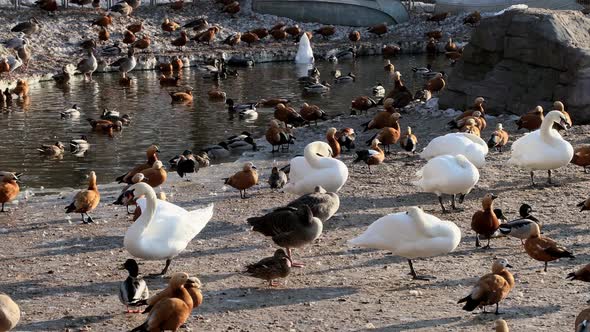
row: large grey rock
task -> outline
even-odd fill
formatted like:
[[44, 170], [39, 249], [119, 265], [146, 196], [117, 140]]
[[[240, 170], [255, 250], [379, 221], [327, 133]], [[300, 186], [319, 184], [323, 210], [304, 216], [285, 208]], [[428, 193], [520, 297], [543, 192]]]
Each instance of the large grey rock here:
[[555, 100], [562, 100], [577, 124], [590, 123], [590, 19], [578, 11], [555, 11], [539, 9], [510, 10], [499, 16], [485, 18], [474, 32], [469, 44], [465, 48], [463, 58], [457, 65], [448, 81], [448, 87], [442, 94], [439, 102], [442, 107], [466, 107], [472, 104], [474, 97], [482, 96], [486, 99], [485, 110], [492, 114], [506, 113], [523, 114], [538, 105], [549, 108]]

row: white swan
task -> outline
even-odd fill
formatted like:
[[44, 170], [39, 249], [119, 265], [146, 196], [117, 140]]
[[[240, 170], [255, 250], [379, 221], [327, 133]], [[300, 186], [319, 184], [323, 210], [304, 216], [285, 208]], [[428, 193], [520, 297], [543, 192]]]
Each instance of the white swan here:
[[328, 144], [320, 141], [316, 141], [307, 145], [304, 150], [304, 156], [291, 159], [290, 164], [289, 182], [285, 185], [284, 190], [293, 194], [302, 195], [315, 192], [315, 186], [322, 186], [326, 191], [336, 193], [346, 183], [348, 176], [348, 168], [342, 161], [332, 158], [332, 150]]
[[351, 246], [380, 249], [391, 251], [395, 255], [408, 259], [413, 279], [425, 279], [427, 278], [416, 276], [411, 259], [430, 257], [442, 255], [452, 252], [459, 244], [461, 239], [461, 231], [453, 222], [442, 220], [432, 215], [425, 213], [418, 207], [410, 207], [407, 212], [401, 212], [384, 216], [372, 223], [364, 233], [348, 242]]
[[459, 203], [462, 203], [464, 198], [473, 188], [479, 179], [479, 171], [465, 156], [461, 155], [454, 156], [448, 155], [443, 155], [430, 159], [423, 168], [416, 173], [419, 178], [414, 184], [421, 188], [422, 191], [435, 193], [438, 197], [443, 212], [447, 212], [442, 202], [442, 194], [452, 194], [452, 208], [456, 210], [455, 201], [455, 194], [461, 194]]
[[299, 46], [295, 59], [295, 63], [300, 64], [309, 64], [314, 63], [314, 59], [313, 50], [312, 50], [308, 36], [304, 33], [300, 39]]
[[467, 133], [452, 133], [434, 138], [423, 150], [420, 154], [421, 158], [428, 160], [441, 155], [457, 155], [462, 154], [472, 163], [479, 168], [483, 167], [485, 163], [485, 157], [488, 153], [488, 147], [485, 141], [475, 135]]
[[142, 213], [135, 223], [128, 228], [124, 238], [124, 245], [127, 251], [135, 257], [148, 260], [161, 260], [166, 259], [166, 265], [161, 274], [166, 273], [172, 259], [183, 251], [191, 240], [202, 230], [211, 218], [213, 213], [213, 204], [201, 209], [195, 210], [190, 212], [178, 206], [162, 200], [157, 200], [155, 192], [151, 186], [143, 182], [132, 185], [126, 193], [127, 198], [146, 196], [137, 200], [137, 204]]
[[557, 123], [565, 128], [569, 127], [568, 122], [564, 115], [559, 111], [554, 110], [548, 113], [545, 117], [539, 129], [520, 138], [513, 143], [511, 149], [511, 156], [508, 162], [530, 171], [532, 184], [535, 185], [533, 172], [536, 170], [548, 170], [548, 182], [551, 183], [551, 170], [556, 169], [569, 164], [573, 156], [574, 152], [572, 145], [561, 137], [558, 131], [553, 128], [553, 124]]

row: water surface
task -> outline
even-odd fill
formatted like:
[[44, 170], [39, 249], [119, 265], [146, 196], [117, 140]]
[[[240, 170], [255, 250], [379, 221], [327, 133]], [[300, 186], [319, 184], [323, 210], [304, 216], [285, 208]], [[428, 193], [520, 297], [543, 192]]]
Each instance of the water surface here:
[[[156, 71], [131, 72], [136, 84], [129, 88], [119, 86], [117, 73], [94, 75], [95, 82], [85, 83], [77, 76], [67, 89], [60, 88], [53, 82], [42, 82], [32, 87], [27, 103], [15, 101], [11, 107], [0, 114], [0, 124], [3, 129], [3, 142], [0, 146], [0, 170], [18, 171], [27, 174], [22, 179], [24, 186], [53, 188], [77, 187], [86, 182], [86, 174], [91, 170], [96, 171], [99, 183], [109, 183], [145, 158], [145, 149], [152, 143], [160, 144], [160, 158], [165, 161], [187, 148], [197, 151], [203, 146], [220, 142], [226, 137], [247, 130], [259, 136], [263, 135], [269, 119], [273, 117], [273, 109], [260, 109], [257, 120], [246, 121], [230, 117], [223, 103], [209, 101], [206, 94], [213, 85], [211, 80], [202, 78], [202, 72], [189, 68], [184, 70], [181, 84], [193, 87], [194, 101], [192, 105], [172, 105], [168, 93], [180, 88], [160, 87]], [[386, 87], [392, 86], [388, 75], [384, 70], [382, 57], [363, 57], [354, 62], [342, 61], [337, 64], [322, 62], [317, 64], [323, 79], [329, 79], [330, 72], [336, 68], [344, 73], [353, 72], [357, 78], [356, 83], [335, 85], [325, 96], [304, 96], [298, 83], [296, 66], [292, 63], [269, 63], [239, 69], [239, 77], [220, 81], [220, 87], [231, 98], [239, 102], [278, 97], [289, 98], [296, 109], [304, 102], [317, 104], [329, 114], [349, 113], [350, 101], [357, 95], [370, 95], [372, 86], [381, 81]], [[131, 125], [111, 138], [103, 134], [92, 132], [86, 118], [90, 117], [98, 119], [103, 108], [116, 109], [133, 117]], [[67, 145], [69, 140], [86, 134], [92, 147], [83, 157], [76, 157], [67, 151], [61, 160], [40, 156], [36, 149], [40, 145], [60, 141]], [[426, 65], [426, 57], [403, 56], [392, 60], [407, 86], [414, 91], [424, 84], [424, 80], [412, 74], [411, 67]], [[60, 119], [60, 111], [70, 108], [75, 103], [82, 109], [80, 119]], [[433, 63], [433, 67], [439, 70], [447, 65], [445, 59], [439, 56]]]

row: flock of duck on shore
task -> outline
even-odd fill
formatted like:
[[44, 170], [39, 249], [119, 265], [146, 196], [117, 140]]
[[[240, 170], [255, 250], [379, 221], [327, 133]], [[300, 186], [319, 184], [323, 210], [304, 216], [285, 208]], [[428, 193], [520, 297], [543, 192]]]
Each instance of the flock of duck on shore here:
[[[272, 255], [245, 267], [244, 274], [268, 281], [270, 287], [278, 286], [277, 279], [288, 277], [293, 267], [303, 267], [304, 263], [295, 261], [293, 250], [310, 244], [320, 237], [325, 223], [338, 211], [340, 204], [338, 193], [348, 180], [348, 166], [340, 160], [343, 149], [356, 151], [354, 163], [365, 162], [369, 171], [383, 163], [392, 146], [399, 144], [404, 153], [416, 153], [419, 141], [409, 126], [403, 131], [400, 125], [401, 113], [418, 100], [427, 101], [446, 87], [445, 73], [433, 71], [431, 66], [412, 70], [426, 79], [424, 88], [414, 93], [407, 88], [391, 60], [387, 60], [383, 68], [395, 83], [388, 92], [380, 82], [372, 88], [373, 95], [353, 98], [350, 108], [356, 114], [383, 106], [358, 131], [377, 130], [364, 149], [356, 149], [356, 133], [354, 128], [328, 128], [325, 141], [315, 141], [306, 146], [302, 156], [294, 157], [284, 168], [274, 167], [267, 181], [271, 189], [299, 195], [296, 199], [263, 215], [246, 219], [253, 230], [269, 238], [279, 247]], [[171, 263], [206, 226], [213, 215], [213, 204], [190, 212], [167, 201], [164, 193], [154, 191], [167, 181], [168, 173], [158, 156], [159, 146], [153, 145], [146, 150], [146, 160], [115, 180], [125, 185], [115, 203], [134, 207], [133, 222], [125, 233], [124, 248], [136, 259], [165, 261], [165, 267], [158, 275], [166, 275]], [[461, 204], [478, 182], [486, 156], [492, 148], [500, 154], [509, 141], [509, 134], [500, 123], [485, 142], [481, 137], [487, 126], [484, 97], [476, 97], [473, 105], [448, 123], [449, 129], [457, 131], [432, 139], [419, 154], [426, 163], [416, 174], [415, 184], [419, 191], [436, 194], [443, 213], [450, 212], [443, 202], [443, 195], [451, 195], [451, 210], [458, 210], [456, 197]], [[382, 249], [407, 259], [413, 280], [429, 280], [415, 272], [413, 260], [443, 255], [455, 251], [461, 240], [461, 230], [452, 222], [443, 220], [415, 206], [404, 211], [390, 214], [376, 220], [361, 234], [347, 243], [353, 247]], [[512, 143], [508, 163], [530, 172], [531, 182], [535, 186], [534, 171], [548, 171], [548, 182], [551, 183], [551, 171], [572, 163], [587, 168], [590, 164], [590, 146], [572, 147], [559, 133], [573, 125], [562, 101], [555, 101], [551, 110], [545, 114], [541, 105], [521, 116], [516, 125], [531, 132]], [[202, 304], [201, 282], [195, 277], [183, 272], [173, 273], [167, 288], [150, 297], [146, 280], [140, 275], [137, 262], [130, 257], [121, 267], [130, 274], [121, 284], [119, 296], [127, 311], [149, 313], [146, 321], [132, 331], [176, 330], [185, 323], [193, 310]], [[490, 249], [492, 239], [498, 236], [510, 236], [521, 240], [525, 252], [533, 259], [544, 263], [545, 273], [549, 262], [568, 257], [573, 259], [573, 254], [554, 240], [542, 235], [543, 222], [536, 217], [531, 205], [523, 204], [518, 219], [508, 221], [501, 210], [493, 208], [496, 195], [488, 193], [482, 198], [482, 209], [473, 213], [471, 227], [476, 236], [475, 248], [481, 247], [480, 240], [488, 240], [484, 249]], [[237, 103], [216, 87], [208, 93], [210, 98], [226, 102], [229, 112], [244, 118], [256, 117], [256, 107], [272, 107], [276, 110], [265, 135], [273, 153], [288, 150], [295, 138], [296, 127], [329, 119], [319, 106], [305, 103], [296, 111], [285, 98], [271, 98], [255, 102]], [[499, 303], [509, 295], [515, 284], [508, 260], [501, 257], [492, 263], [491, 272], [481, 277], [469, 294], [458, 300], [468, 312], [494, 304], [498, 315]], [[210, 159], [222, 158], [234, 150], [257, 149], [255, 138], [247, 131], [197, 153], [187, 150], [169, 161], [170, 169], [187, 178], [210, 164]], [[100, 196], [96, 172], [90, 172], [88, 188], [77, 193], [64, 212], [80, 214], [83, 224], [95, 222], [89, 214], [99, 206]], [[247, 191], [260, 183], [256, 166], [248, 161], [241, 170], [222, 180], [225, 184], [238, 190], [242, 199], [248, 198]], [[104, 110], [100, 119], [87, 119], [92, 129], [109, 135], [132, 122], [130, 117], [113, 110]], [[138, 27], [129, 26], [124, 36], [130, 38], [128, 56], [110, 65], [119, 67], [122, 85], [131, 81], [129, 74], [137, 64], [134, 50], [145, 37], [136, 40], [129, 34], [141, 31], [141, 22]], [[18, 173], [3, 171], [0, 175], [0, 201], [2, 209], [20, 193]], [[0, 329], [11, 330], [20, 318], [19, 308], [7, 295], [0, 295]], [[322, 94], [331, 88], [326, 81], [320, 83], [320, 71], [313, 66], [305, 77], [299, 78], [303, 93]], [[83, 43], [88, 55], [78, 63], [77, 68], [89, 81], [99, 65], [95, 55], [96, 40]], [[20, 53], [27, 50], [27, 38], [18, 36], [14, 61], [5, 58], [0, 64], [8, 73], [29, 62]], [[182, 68], [182, 60], [176, 57], [173, 62], [160, 65], [162, 85], [176, 85], [181, 78], [166, 76]], [[206, 76], [218, 80], [234, 74], [222, 61], [201, 68]], [[310, 40], [312, 35], [284, 25], [271, 28], [267, 33], [280, 40], [279, 34]], [[200, 26], [204, 43], [213, 41], [218, 28], [200, 19], [184, 27]], [[3, 94], [2, 104], [14, 94], [25, 99], [29, 89], [26, 80], [19, 79], [16, 88]], [[34, 18], [12, 28], [29, 36], [39, 30], [39, 22]], [[65, 144], [58, 143], [39, 147], [39, 153], [52, 156], [63, 155]], [[349, 37], [353, 45], [350, 51], [334, 56], [331, 61], [354, 58], [354, 44], [360, 40], [360, 32], [352, 31]], [[590, 309], [585, 309], [576, 319], [576, 331], [587, 331], [590, 321]], [[71, 152], [82, 154], [91, 147], [85, 137], [70, 141]], [[590, 264], [568, 275], [569, 279], [590, 282]], [[119, 2], [110, 11], [130, 16], [136, 1]], [[461, 51], [450, 39], [445, 47], [447, 58], [454, 62], [460, 57]], [[113, 19], [106, 13], [92, 23], [100, 26], [99, 42]], [[234, 45], [249, 38], [264, 38], [253, 31], [235, 35], [226, 41]], [[192, 102], [192, 91], [171, 92], [172, 102]], [[331, 74], [335, 83], [354, 83], [354, 73], [343, 76], [337, 70]], [[72, 76], [64, 67], [63, 73], [54, 77], [57, 84], [68, 84]], [[76, 105], [60, 114], [65, 119], [81, 116]], [[171, 34], [181, 26], [166, 19], [161, 28]], [[369, 33], [380, 35], [388, 32], [386, 24], [368, 28]], [[437, 54], [436, 35], [429, 36], [428, 53]], [[466, 17], [466, 24], [478, 24], [479, 12]], [[508, 331], [507, 323], [501, 319], [496, 322], [496, 331]], [[315, 31], [326, 38], [334, 33], [328, 26]], [[400, 50], [387, 45], [383, 55], [396, 55]], [[430, 16], [429, 21], [440, 22], [449, 16], [445, 14]], [[172, 45], [182, 47], [188, 42], [186, 33], [181, 32], [181, 43]], [[589, 199], [578, 204], [582, 211], [590, 209]], [[233, 15], [232, 2], [228, 2], [222, 9]], [[148, 306], [143, 310], [128, 310], [132, 307]], [[80, 0], [81, 5], [95, 2]], [[41, 0], [40, 5], [53, 0]], [[170, 6], [182, 6], [180, 1]]]

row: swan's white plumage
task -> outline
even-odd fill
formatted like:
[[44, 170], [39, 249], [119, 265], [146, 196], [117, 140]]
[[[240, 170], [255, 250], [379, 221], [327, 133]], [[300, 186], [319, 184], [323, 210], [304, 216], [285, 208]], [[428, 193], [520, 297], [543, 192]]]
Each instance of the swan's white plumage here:
[[349, 241], [351, 246], [388, 250], [395, 255], [411, 259], [437, 256], [452, 252], [458, 245], [461, 239], [461, 231], [453, 222], [442, 220], [432, 215], [425, 213], [418, 207], [410, 207], [408, 212], [401, 212], [387, 215], [373, 222], [363, 234]]
[[348, 179], [348, 168], [342, 161], [332, 158], [332, 151], [328, 143], [317, 141], [307, 145], [304, 151], [304, 156], [291, 159], [290, 164], [289, 182], [285, 185], [284, 190], [291, 193], [301, 195], [315, 192], [315, 186], [322, 186], [327, 192], [338, 192]]
[[168, 202], [156, 199], [155, 193], [151, 187], [144, 183], [138, 183], [131, 187], [140, 186], [150, 187], [145, 198], [137, 199], [137, 204], [143, 213], [128, 229], [125, 235], [124, 242], [125, 247], [130, 254], [141, 259], [154, 260], [170, 259], [182, 252], [193, 238], [200, 233], [212, 217], [213, 213], [213, 204], [208, 205], [207, 207], [192, 211], [188, 211], [178, 206]]
[[549, 170], [556, 169], [569, 164], [573, 156], [574, 152], [572, 145], [561, 137], [558, 131], [552, 128], [554, 123], [559, 123], [562, 116], [560, 111], [551, 111], [545, 116], [540, 129], [534, 131], [520, 138], [512, 144], [511, 151], [511, 156], [508, 162], [528, 170]]
[[313, 51], [311, 47], [309, 39], [305, 33], [304, 33], [300, 39], [299, 46], [295, 59], [295, 62], [299, 64], [309, 64], [314, 63], [314, 58]]
[[434, 138], [424, 149], [420, 154], [421, 158], [428, 160], [441, 155], [463, 155], [469, 159], [476, 167], [480, 168], [484, 166], [485, 162], [485, 157], [488, 153], [488, 145], [479, 137], [469, 133], [452, 133]]
[[424, 167], [417, 172], [418, 179], [414, 184], [421, 188], [425, 192], [431, 192], [440, 196], [442, 194], [468, 194], [479, 180], [479, 171], [465, 156], [461, 155], [456, 156], [444, 155], [430, 159]]

